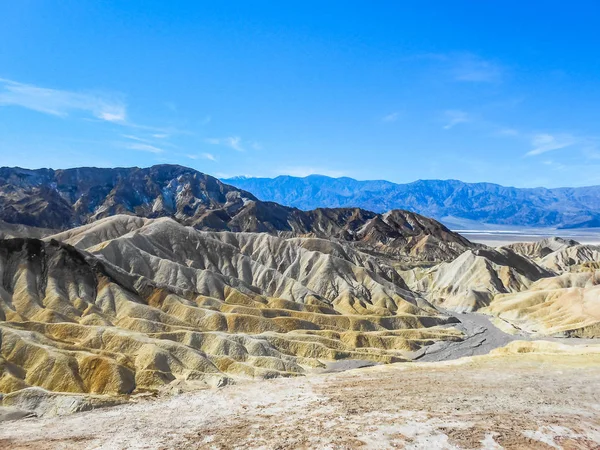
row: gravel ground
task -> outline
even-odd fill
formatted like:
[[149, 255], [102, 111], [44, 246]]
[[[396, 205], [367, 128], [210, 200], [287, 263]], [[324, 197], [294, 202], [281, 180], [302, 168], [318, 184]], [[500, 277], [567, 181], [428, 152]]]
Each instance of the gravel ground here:
[[598, 448], [600, 444], [600, 355], [546, 355], [529, 353], [498, 356], [481, 356], [440, 363], [403, 363], [293, 379], [280, 379], [226, 387], [222, 389], [191, 393], [55, 418], [23, 420], [3, 423], [0, 429], [0, 447], [15, 449], [114, 449], [137, 448], [141, 449], [194, 448], [218, 449], [245, 448], [284, 449], [311, 448], [423, 448], [490, 448], [571, 449]]
[[482, 355], [489, 353], [493, 349], [504, 346], [514, 340], [530, 339], [528, 335], [510, 335], [502, 331], [493, 324], [488, 316], [476, 313], [467, 313], [457, 314], [444, 311], [447, 314], [454, 314], [459, 320], [460, 324], [452, 324], [452, 326], [459, 329], [465, 333], [466, 337], [462, 342], [447, 342], [441, 341], [423, 348], [412, 356], [413, 360], [432, 362], [445, 361], [452, 360], [464, 357]]

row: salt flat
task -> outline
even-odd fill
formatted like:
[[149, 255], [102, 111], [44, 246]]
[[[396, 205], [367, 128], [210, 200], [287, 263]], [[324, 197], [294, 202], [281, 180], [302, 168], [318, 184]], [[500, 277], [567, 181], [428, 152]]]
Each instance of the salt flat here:
[[495, 247], [520, 242], [533, 242], [552, 237], [560, 237], [566, 239], [572, 239], [582, 244], [587, 244], [596, 245], [600, 244], [600, 229], [596, 228], [582, 229], [572, 229], [564, 230], [553, 228], [522, 228], [495, 226], [489, 225], [489, 229], [458, 229], [454, 230], [471, 241]]

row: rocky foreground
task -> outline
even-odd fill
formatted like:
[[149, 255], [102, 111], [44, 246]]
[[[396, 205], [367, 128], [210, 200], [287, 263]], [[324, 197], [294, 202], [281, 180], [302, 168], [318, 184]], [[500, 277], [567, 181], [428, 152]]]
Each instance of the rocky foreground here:
[[297, 449], [310, 448], [353, 449], [419, 448], [471, 449], [475, 448], [584, 449], [600, 447], [600, 346], [567, 346], [555, 343], [517, 341], [488, 355], [473, 357], [442, 363], [402, 363], [355, 370], [341, 373], [250, 383], [165, 398], [140, 400], [135, 404], [91, 411], [60, 418], [28, 419], [4, 424], [0, 430], [0, 447], [13, 449], [172, 448], [204, 448], [208, 449], [259, 448]]

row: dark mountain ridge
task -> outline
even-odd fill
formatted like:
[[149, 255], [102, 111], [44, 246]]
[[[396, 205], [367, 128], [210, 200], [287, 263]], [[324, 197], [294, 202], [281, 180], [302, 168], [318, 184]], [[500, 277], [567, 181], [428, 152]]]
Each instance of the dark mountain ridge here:
[[272, 202], [261, 201], [248, 192], [224, 183], [215, 178], [192, 169], [175, 165], [158, 165], [147, 168], [79, 168], [60, 170], [44, 169], [0, 168], [0, 220], [8, 223], [62, 230], [118, 214], [128, 214], [147, 218], [170, 217], [185, 225], [204, 230], [219, 231], [285, 233], [297, 236], [309, 235], [352, 242], [371, 252], [435, 261], [454, 257], [474, 245], [436, 221], [408, 211], [396, 210], [381, 214], [358, 208], [322, 208], [306, 211]]
[[239, 177], [222, 180], [228, 183], [251, 192], [259, 198], [303, 209], [312, 209], [316, 207], [346, 207], [350, 205], [378, 212], [394, 209], [406, 209], [440, 220], [449, 217], [461, 218], [485, 223], [535, 227], [590, 227], [600, 223], [600, 186], [573, 188], [513, 188], [490, 183], [466, 183], [456, 180], [421, 180], [406, 184], [398, 184], [382, 180], [360, 181], [348, 177], [334, 178], [318, 175], [312, 175], [304, 178], [281, 176], [274, 178], [253, 178]]

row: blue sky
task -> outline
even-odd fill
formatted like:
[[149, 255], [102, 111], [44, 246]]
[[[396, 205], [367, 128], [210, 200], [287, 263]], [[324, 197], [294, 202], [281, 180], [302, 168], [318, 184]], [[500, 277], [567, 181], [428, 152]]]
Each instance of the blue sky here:
[[78, 166], [147, 166], [159, 163], [178, 163], [221, 177], [237, 175], [261, 176], [321, 174], [403, 182], [432, 178], [485, 181], [522, 187], [545, 186], [550, 187], [600, 184], [600, 3], [593, 1], [452, 1], [387, 2], [157, 1], [63, 1], [22, 0], [0, 3], [0, 165], [62, 168]]

